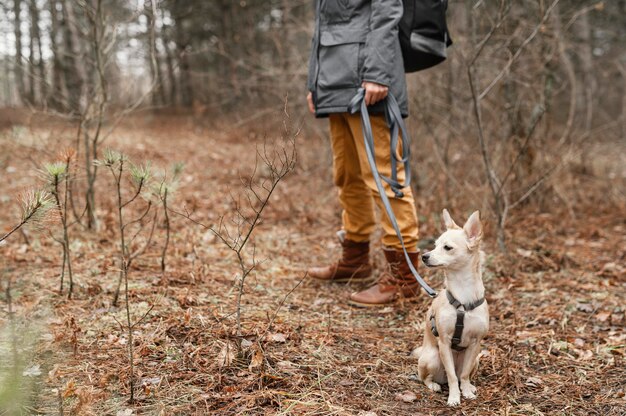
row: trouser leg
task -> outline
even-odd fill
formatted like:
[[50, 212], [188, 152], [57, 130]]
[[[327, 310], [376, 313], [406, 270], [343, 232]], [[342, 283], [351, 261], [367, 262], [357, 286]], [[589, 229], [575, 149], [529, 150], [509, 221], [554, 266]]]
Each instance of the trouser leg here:
[[342, 221], [347, 239], [357, 242], [369, 241], [371, 233], [375, 230], [376, 221], [371, 189], [367, 185], [362, 176], [362, 169], [359, 160], [359, 154], [353, 133], [345, 114], [331, 114], [330, 119], [330, 132], [333, 155], [333, 175], [334, 183], [338, 188], [339, 200], [343, 210], [342, 215]]
[[[360, 114], [348, 115], [344, 115], [352, 135], [355, 139], [354, 143], [358, 158], [362, 180], [373, 196], [381, 212], [381, 219], [384, 235], [382, 240], [384, 245], [395, 250], [402, 250], [401, 244], [385, 211], [368, 162], [363, 138]], [[383, 185], [398, 223], [405, 246], [409, 252], [417, 251], [418, 233], [418, 222], [416, 213], [415, 202], [412, 191], [409, 187], [403, 189], [404, 197], [396, 198], [390, 186], [383, 180]], [[378, 170], [383, 176], [391, 177], [390, 133], [384, 115], [370, 115], [374, 141], [374, 152]], [[399, 181], [403, 183], [405, 179], [405, 173], [402, 164], [398, 164], [397, 172]]]

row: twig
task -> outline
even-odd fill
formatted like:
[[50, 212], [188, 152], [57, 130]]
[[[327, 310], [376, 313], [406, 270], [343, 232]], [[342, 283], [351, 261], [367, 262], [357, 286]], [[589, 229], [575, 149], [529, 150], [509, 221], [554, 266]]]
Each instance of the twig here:
[[273, 324], [276, 318], [278, 313], [283, 306], [286, 300], [301, 284], [308, 276], [308, 273], [305, 273], [295, 286], [291, 288], [287, 294], [282, 298], [278, 306], [274, 312], [272, 317], [268, 323], [264, 331], [258, 339], [257, 342], [260, 344], [266, 335]]
[[[494, 77], [490, 83], [479, 95], [479, 99], [483, 99], [502, 78], [521, 54], [525, 47], [534, 39], [550, 16], [551, 12], [561, 0], [554, 0], [554, 1], [545, 12], [540, 22], [533, 31], [522, 43], [500, 72]], [[477, 54], [472, 63], [476, 58], [480, 54]], [[481, 52], [482, 48], [478, 50]]]

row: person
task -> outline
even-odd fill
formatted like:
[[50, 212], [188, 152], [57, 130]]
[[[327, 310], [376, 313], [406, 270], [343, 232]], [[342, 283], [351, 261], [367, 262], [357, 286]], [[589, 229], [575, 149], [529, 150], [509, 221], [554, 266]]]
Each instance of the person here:
[[[413, 276], [405, 259], [401, 244], [385, 212], [367, 159], [359, 114], [350, 114], [347, 107], [359, 88], [364, 88], [373, 131], [376, 164], [381, 174], [389, 177], [391, 172], [390, 131], [384, 115], [384, 100], [390, 91], [397, 100], [403, 117], [408, 117], [407, 89], [401, 50], [398, 35], [398, 25], [403, 13], [402, 0], [317, 0], [315, 30], [310, 57], [307, 98], [309, 109], [318, 118], [325, 117], [329, 119], [333, 161], [333, 180], [338, 189], [339, 200], [342, 208], [342, 253], [339, 260], [331, 264], [309, 268], [308, 276], [326, 282], [371, 282], [374, 277], [375, 284], [365, 290], [350, 294], [349, 303], [357, 306], [368, 307], [392, 304], [404, 298], [415, 298], [421, 289]], [[385, 190], [397, 219], [411, 261], [416, 268], [418, 260], [418, 224], [414, 197], [410, 187], [403, 189], [403, 197], [397, 198], [386, 182]], [[370, 238], [376, 227], [375, 203], [380, 211], [384, 234], [382, 241], [387, 268], [375, 278], [370, 262]], [[402, 164], [398, 164], [398, 179], [404, 184], [405, 176]]]

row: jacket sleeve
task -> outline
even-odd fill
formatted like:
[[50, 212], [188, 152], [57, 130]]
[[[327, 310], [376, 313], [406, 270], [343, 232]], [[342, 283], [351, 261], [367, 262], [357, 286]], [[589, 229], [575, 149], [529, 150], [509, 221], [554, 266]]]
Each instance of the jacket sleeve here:
[[386, 86], [390, 86], [394, 63], [398, 62], [396, 56], [399, 50], [397, 46], [398, 38], [398, 26], [403, 14], [403, 7], [402, 0], [372, 0], [371, 5], [370, 31], [367, 36], [365, 46], [365, 57], [363, 71], [363, 81], [375, 82]]
[[320, 13], [319, 6], [320, 8], [320, 2], [316, 0], [315, 7], [315, 21], [314, 32], [311, 44], [311, 49], [309, 61], [308, 74], [307, 85], [307, 89], [312, 92], [315, 90], [316, 79], [317, 75], [317, 69], [319, 64], [318, 59], [319, 38]]
[[319, 44], [318, 46], [318, 40], [314, 37], [312, 41], [311, 51], [310, 54], [308, 70], [307, 89], [312, 92], [315, 90], [315, 84], [317, 73], [318, 60], [317, 56]]

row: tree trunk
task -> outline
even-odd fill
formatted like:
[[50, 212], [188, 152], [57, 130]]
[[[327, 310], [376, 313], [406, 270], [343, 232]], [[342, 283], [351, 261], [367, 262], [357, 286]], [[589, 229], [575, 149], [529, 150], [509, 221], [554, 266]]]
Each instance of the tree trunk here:
[[144, 4], [144, 13], [147, 19], [149, 57], [148, 57], [151, 76], [152, 97], [152, 101], [154, 105], [164, 104], [165, 100], [163, 84], [163, 77], [160, 67], [156, 45], [155, 25], [156, 15], [156, 9], [153, 0], [146, 0]]
[[169, 97], [169, 105], [175, 106], [177, 103], [177, 90], [178, 92], [177, 83], [177, 79], [174, 68], [174, 62], [175, 58], [171, 49], [170, 44], [170, 38], [168, 34], [168, 27], [164, 25], [161, 33], [162, 41], [165, 53], [166, 62], [167, 70], [169, 81], [168, 80], [169, 89], [168, 93]]
[[594, 97], [596, 88], [595, 84], [596, 80], [593, 71], [593, 42], [592, 29], [589, 20], [589, 13], [584, 13], [579, 19], [577, 23], [579, 27], [578, 33], [580, 34], [581, 43], [580, 52], [584, 90], [584, 106], [585, 110], [584, 125], [584, 131], [587, 136], [593, 127], [593, 119]]
[[27, 75], [28, 83], [27, 99], [30, 105], [35, 105], [36, 101], [36, 67], [35, 44], [35, 38], [34, 31], [35, 25], [33, 24], [32, 7], [32, 0], [28, 3], [29, 16], [30, 14], [29, 41], [28, 71]]
[[50, 18], [51, 22], [50, 31], [51, 49], [53, 56], [52, 74], [51, 83], [51, 91], [48, 102], [49, 105], [56, 110], [63, 111], [68, 109], [67, 99], [63, 74], [64, 74], [63, 61], [59, 38], [61, 33], [59, 12], [57, 11], [58, 0], [49, 0]]
[[81, 112], [84, 107], [86, 74], [80, 47], [80, 41], [73, 6], [71, 0], [60, 0], [63, 7], [63, 26], [65, 45], [65, 55], [64, 76], [68, 92], [71, 110], [77, 113]]
[[191, 78], [191, 68], [187, 51], [190, 41], [189, 36], [186, 32], [184, 26], [184, 17], [182, 17], [182, 2], [179, 0], [175, 2], [175, 10], [176, 12], [174, 16], [175, 26], [175, 41], [177, 48], [177, 56], [179, 63], [179, 80], [181, 99], [181, 104], [186, 107], [191, 107], [193, 100], [193, 94]]
[[14, 0], [13, 4], [14, 8], [14, 24], [15, 46], [16, 53], [15, 58], [15, 66], [14, 71], [18, 94], [20, 100], [23, 104], [26, 99], [26, 95], [23, 72], [22, 45], [21, 19], [20, 15], [21, 9], [21, 0]]
[[[47, 98], [47, 79], [45, 69], [45, 64], [43, 59], [41, 43], [41, 34], [39, 26], [39, 11], [36, 0], [30, 0], [29, 7], [31, 22], [31, 44], [33, 48], [31, 51], [32, 60], [30, 65], [34, 67], [32, 73], [32, 82], [31, 89], [33, 92], [33, 97], [34, 101], [43, 106]], [[39, 93], [39, 99], [36, 99], [35, 91]]]
[[[10, 59], [2, 59], [2, 71], [4, 72], [4, 76], [0, 78], [2, 78], [2, 96], [7, 106], [14, 106], [14, 101], [13, 97], [14, 95], [14, 86], [15, 84], [12, 77], [13, 73], [11, 67], [14, 62]], [[2, 41], [5, 45], [9, 45], [9, 34], [6, 32], [2, 34]]]

